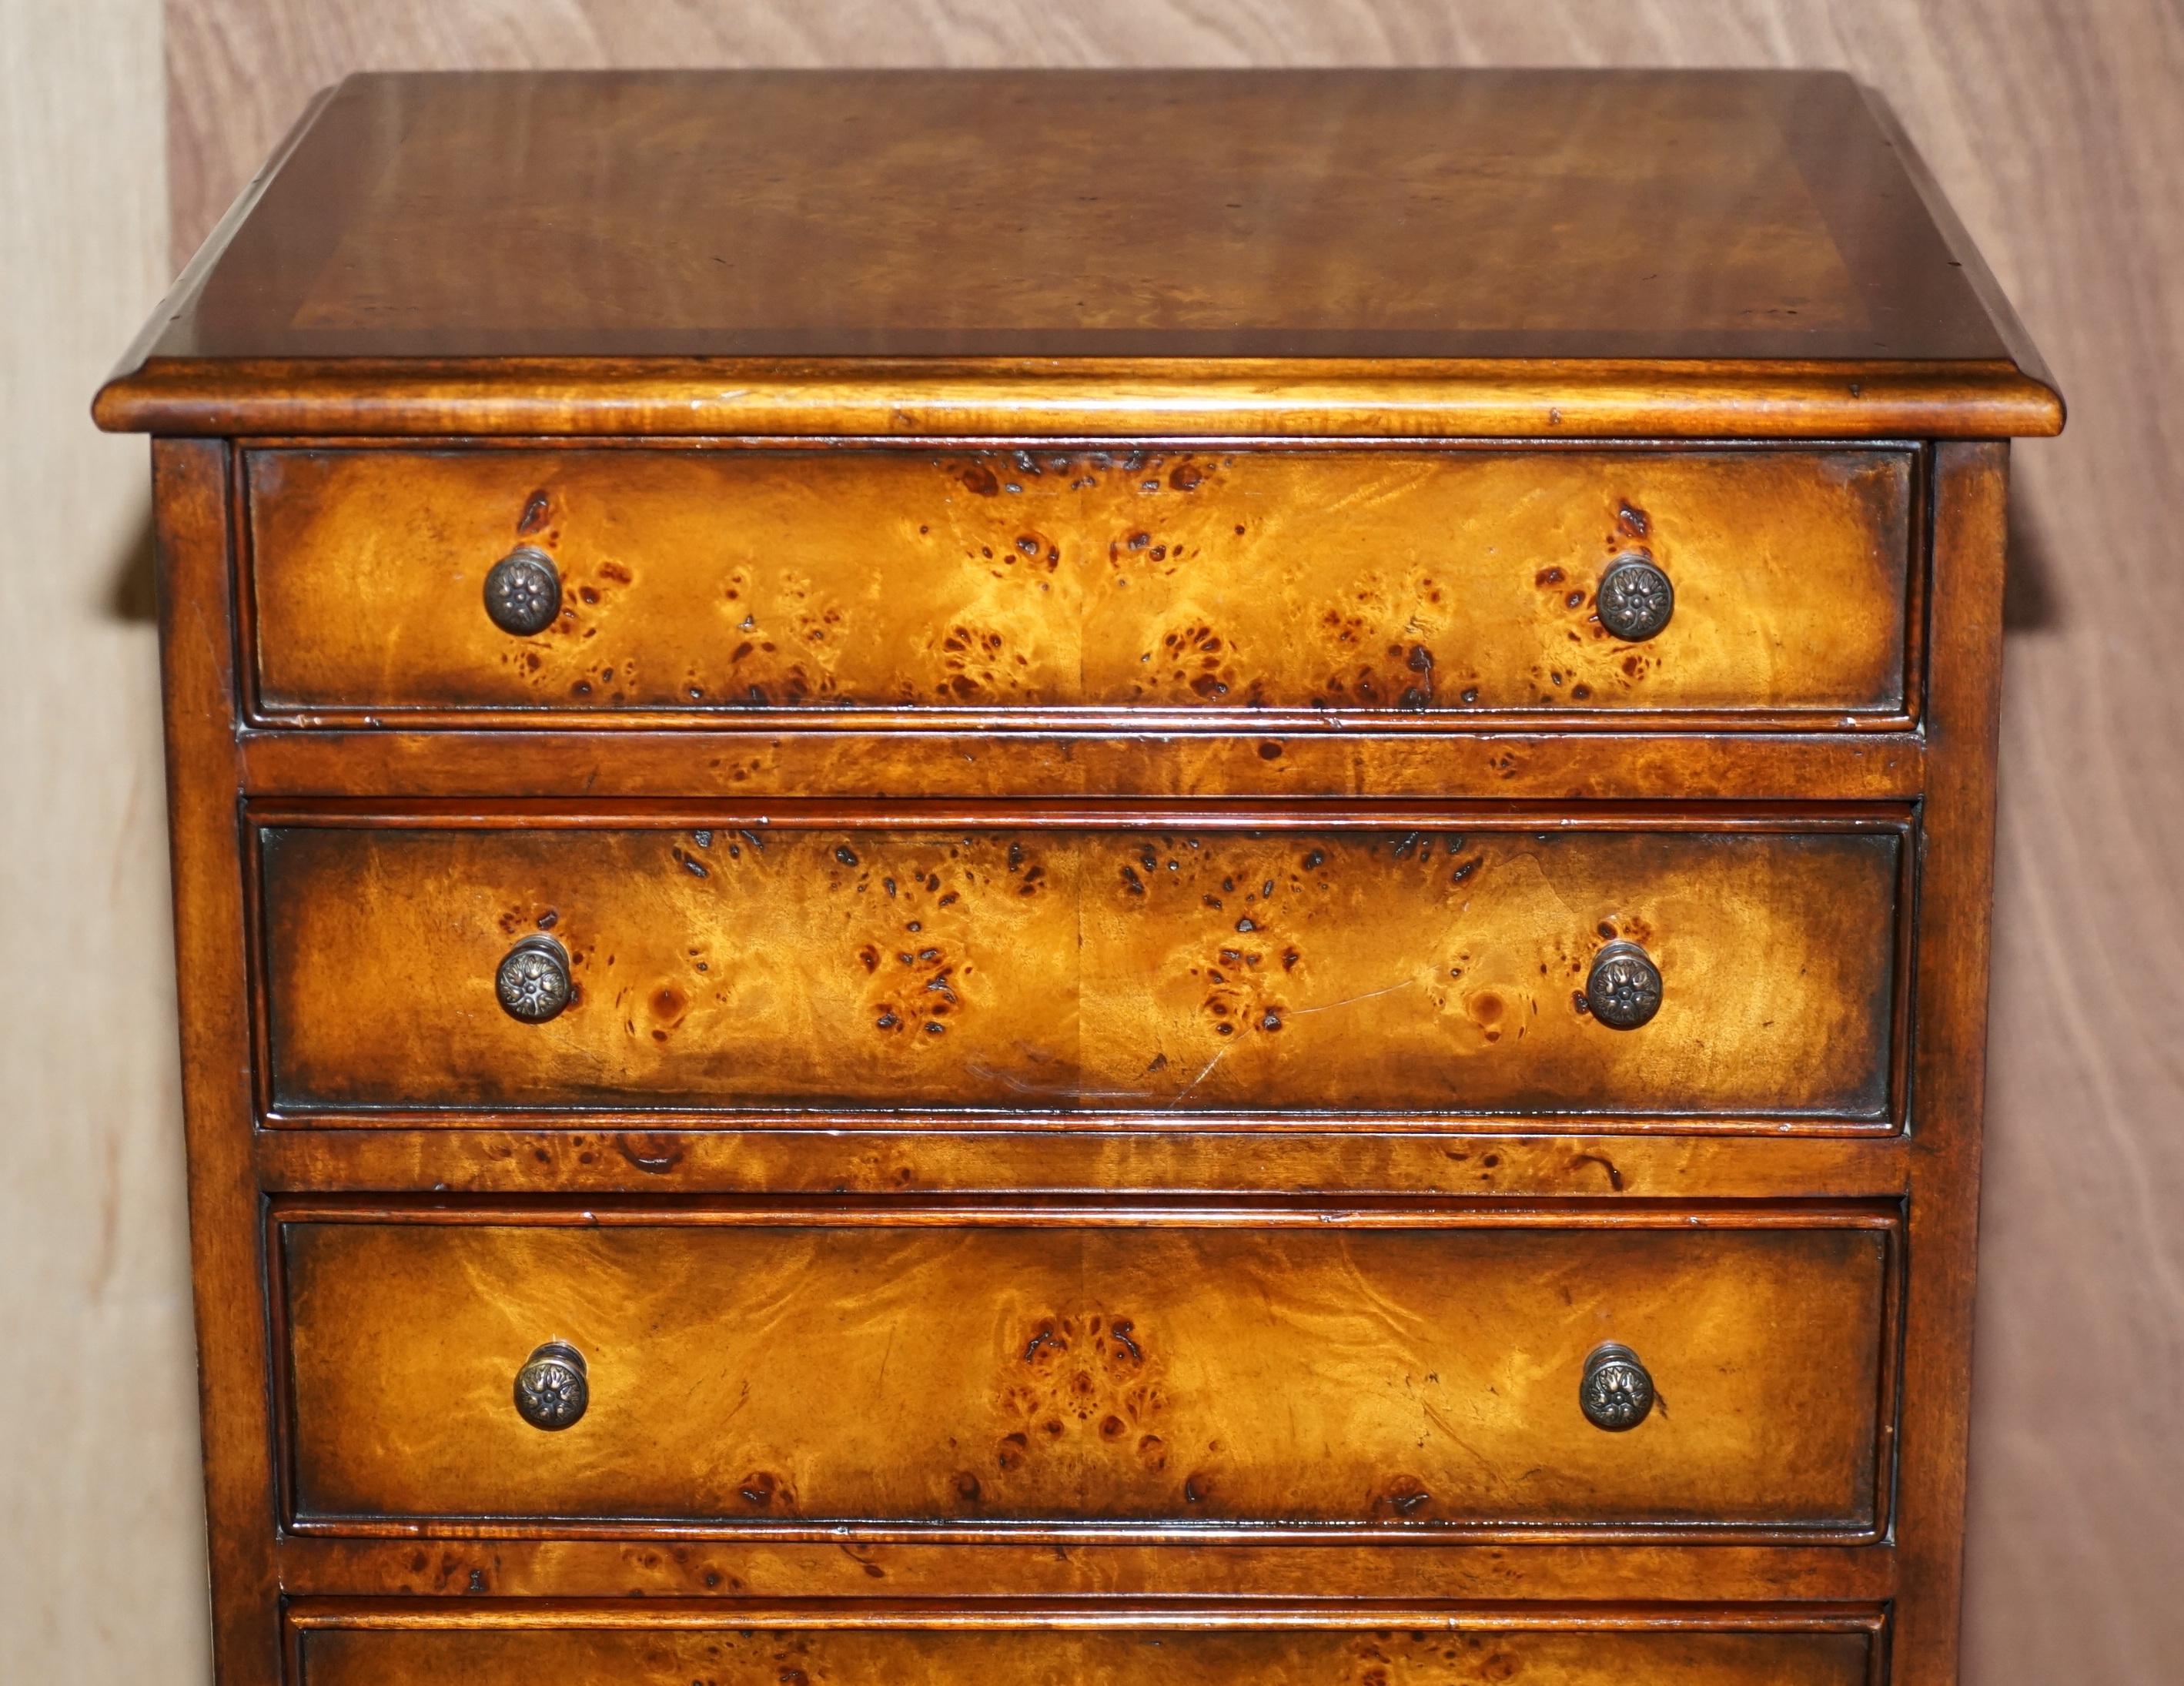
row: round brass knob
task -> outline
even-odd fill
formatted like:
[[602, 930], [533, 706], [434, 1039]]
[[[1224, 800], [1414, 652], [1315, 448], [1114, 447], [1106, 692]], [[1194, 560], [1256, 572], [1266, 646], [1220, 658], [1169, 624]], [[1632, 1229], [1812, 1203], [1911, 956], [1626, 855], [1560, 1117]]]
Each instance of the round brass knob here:
[[1660, 971], [1642, 948], [1632, 942], [1620, 940], [1607, 943], [1596, 954], [1585, 984], [1585, 999], [1592, 1015], [1603, 1025], [1619, 1031], [1638, 1028], [1652, 1020], [1661, 1007], [1663, 985]]
[[554, 1432], [571, 1427], [584, 1416], [589, 1401], [586, 1363], [578, 1349], [562, 1341], [549, 1341], [538, 1347], [515, 1376], [513, 1392], [515, 1408], [525, 1422], [541, 1431]]
[[1656, 1399], [1652, 1380], [1634, 1352], [1620, 1344], [1605, 1343], [1596, 1348], [1585, 1360], [1579, 1394], [1580, 1407], [1588, 1421], [1604, 1432], [1619, 1433], [1635, 1427], [1649, 1415]]
[[526, 1023], [542, 1023], [554, 1018], [568, 1004], [572, 992], [567, 953], [557, 938], [542, 934], [523, 938], [500, 962], [496, 973], [496, 991], [500, 1004], [510, 1015]]
[[1614, 637], [1629, 642], [1642, 642], [1658, 636], [1669, 624], [1674, 608], [1674, 591], [1669, 576], [1648, 558], [1630, 552], [1613, 559], [1602, 575], [1596, 593], [1596, 613], [1602, 623]]
[[500, 630], [515, 636], [531, 636], [543, 632], [555, 619], [560, 609], [561, 589], [558, 571], [550, 558], [535, 548], [523, 545], [501, 559], [487, 573], [483, 592], [485, 607], [490, 619]]

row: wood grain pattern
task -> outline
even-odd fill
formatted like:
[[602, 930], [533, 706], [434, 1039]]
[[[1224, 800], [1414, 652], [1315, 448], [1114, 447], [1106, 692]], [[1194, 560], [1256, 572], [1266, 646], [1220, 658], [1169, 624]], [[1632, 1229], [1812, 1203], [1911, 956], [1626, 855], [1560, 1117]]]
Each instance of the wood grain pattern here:
[[[1275, 730], [1280, 716], [1748, 712], [1887, 715], [1903, 711], [1913, 458], [1909, 453], [1074, 453], [1029, 449], [1009, 453], [660, 451], [255, 451], [247, 457], [261, 707], [278, 715], [493, 710], [592, 715], [645, 710], [722, 718], [823, 709], [845, 724], [959, 709], [1006, 715], [1088, 708], [1252, 716], [1248, 730]], [[560, 615], [538, 637], [511, 637], [485, 615], [486, 572], [519, 543], [549, 556], [560, 578]], [[1629, 555], [1655, 561], [1674, 582], [1674, 610], [1664, 632], [1638, 644], [1613, 637], [1596, 611], [1602, 570]]]
[[[1240, 1212], [1217, 1228], [1056, 1210], [941, 1216], [883, 1205], [850, 1226], [822, 1207], [788, 1228], [765, 1212], [595, 1212], [556, 1227], [512, 1220], [285, 1223], [296, 1515], [342, 1532], [416, 1516], [542, 1518], [549, 1527], [638, 1517], [767, 1532], [861, 1523], [914, 1527], [1364, 1526], [1410, 1532], [1518, 1526], [1656, 1532], [1694, 1525], [1856, 1534], [1874, 1529], [1890, 1227], [1882, 1217], [1815, 1215], [1798, 1227], [1737, 1227], [1770, 1218], [1674, 1214], [1579, 1229], [1496, 1210], [1336, 1221], [1307, 1211], [1284, 1227]], [[510, 1385], [534, 1346], [550, 1338], [574, 1343], [589, 1366], [591, 1409], [572, 1428], [543, 1434], [516, 1415]], [[1576, 1401], [1585, 1355], [1607, 1338], [1637, 1349], [1669, 1406], [1621, 1434], [1592, 1427]]]
[[1204, 1598], [1233, 1605], [1251, 1600], [1479, 1600], [1519, 1604], [1533, 1612], [1561, 1603], [1682, 1607], [1712, 1605], [1747, 1612], [1753, 1604], [1886, 1605], [1900, 1589], [1892, 1547], [1748, 1543], [1696, 1531], [1668, 1543], [1630, 1541], [1609, 1549], [1555, 1538], [1510, 1541], [1454, 1532], [1301, 1545], [1242, 1542], [1201, 1550], [1134, 1540], [991, 1540], [972, 1546], [924, 1539], [782, 1540], [716, 1530], [683, 1537], [521, 1538], [505, 1527], [406, 1538], [287, 1532], [277, 1546], [284, 1590], [292, 1598], [320, 1594], [356, 1610], [370, 1597], [425, 1598], [443, 1611], [462, 1598], [605, 1600], [624, 1611], [650, 1612], [668, 1599], [696, 1600], [718, 1610], [727, 1600], [754, 1597], [783, 1600], [916, 1599], [935, 1608], [961, 1607], [967, 1553], [985, 1594], [1015, 1599]]
[[1675, 364], [1618, 359], [1566, 361], [1206, 359], [1149, 364], [1090, 358], [1067, 361], [902, 359], [850, 376], [814, 361], [667, 359], [639, 367], [570, 359], [360, 364], [303, 359], [157, 363], [109, 383], [92, 404], [100, 426], [176, 436], [427, 437], [757, 437], [985, 439], [1022, 437], [1123, 442], [1181, 438], [1715, 441], [1727, 438], [1830, 441], [2053, 435], [2064, 420], [2057, 394], [2002, 363], [1912, 364], [1831, 361]]
[[2008, 362], [2011, 351], [1847, 77], [1489, 72], [1454, 81], [1432, 70], [1360, 69], [1325, 74], [780, 72], [354, 78], [333, 92], [262, 193], [260, 219], [243, 229], [159, 331], [152, 359], [665, 357], [1602, 358]]
[[1895, 1615], [1897, 1647], [1891, 1674], [1910, 1686], [1952, 1682], [1958, 1673], [1964, 1453], [1971, 1392], [1970, 1338], [1979, 1203], [1953, 1196], [1977, 1186], [1982, 1145], [1997, 756], [2009, 446], [1995, 442], [1943, 447], [1937, 454], [1935, 492], [1935, 582], [1953, 610], [1936, 621], [1927, 734], [1934, 753], [1920, 829], [1920, 934], [1916, 967], [1919, 1034], [1914, 1053], [1914, 1120], [1908, 1228], [1921, 1267], [1919, 1291], [1905, 1319], [1906, 1384], [1900, 1429], [1905, 1473], [1897, 1500], [1906, 1575]]
[[301, 1636], [302, 1686], [419, 1686], [460, 1680], [465, 1686], [527, 1686], [542, 1678], [634, 1686], [775, 1686], [785, 1678], [822, 1686], [883, 1679], [906, 1686], [949, 1686], [971, 1678], [1009, 1686], [1066, 1681], [1089, 1686], [1136, 1686], [1156, 1680], [1181, 1686], [1335, 1686], [1385, 1681], [1392, 1686], [1479, 1686], [1518, 1678], [1540, 1686], [1865, 1686], [1873, 1639], [1868, 1633], [1459, 1630], [1421, 1626], [1300, 1632], [1288, 1627], [1210, 1632], [1155, 1626], [1116, 1631], [750, 1628], [601, 1630], [580, 1628], [476, 1630], [312, 1628]]
[[261, 1251], [249, 1229], [263, 1200], [253, 1181], [247, 1127], [250, 1072], [234, 1051], [248, 1045], [247, 928], [241, 837], [229, 787], [237, 776], [232, 728], [239, 689], [225, 605], [232, 599], [235, 538], [227, 492], [233, 471], [230, 449], [215, 441], [156, 441], [153, 453], [155, 517], [161, 566], [162, 686], [170, 765], [203, 775], [171, 780], [168, 812], [177, 971], [192, 986], [178, 992], [184, 1128], [189, 1155], [190, 1227], [214, 1653], [221, 1682], [272, 1683], [280, 1670], [280, 1639], [272, 1544], [264, 1524], [273, 1497], [273, 1473], [264, 1456], [273, 1431], [263, 1379], [269, 1310]]
[[549, 1188], [577, 1194], [665, 1194], [760, 1189], [807, 1194], [1100, 1189], [1188, 1194], [1219, 1188], [1240, 1194], [1790, 1198], [1900, 1198], [1909, 1183], [1903, 1136], [1770, 1130], [1763, 1145], [1749, 1143], [1750, 1124], [1680, 1121], [1676, 1132], [1601, 1128], [1568, 1120], [1395, 1118], [1321, 1121], [1323, 1128], [1261, 1116], [1191, 1115], [1182, 1129], [1090, 1115], [1016, 1116], [1005, 1129], [958, 1115], [898, 1112], [884, 1121], [836, 1115], [755, 1131], [685, 1127], [712, 1120], [613, 1114], [539, 1121], [544, 1128], [463, 1127], [443, 1119], [369, 1115], [370, 1131], [265, 1130], [257, 1138], [257, 1160], [269, 1190], [428, 1188], [495, 1194]]
[[[1122, 734], [1097, 721], [1094, 732], [972, 727], [937, 733], [850, 734], [831, 728], [711, 734], [709, 738], [613, 727], [557, 732], [550, 750], [558, 786], [599, 797], [886, 798], [914, 789], [931, 798], [1190, 798], [1209, 790], [1259, 798], [1469, 798], [1529, 803], [1656, 800], [1665, 788], [1688, 800], [1798, 801], [1821, 789], [1849, 802], [1914, 800], [1921, 786], [1925, 748], [1914, 731], [1774, 732], [1496, 730], [1450, 726], [1429, 737], [1410, 726], [1344, 721], [1342, 730], [1184, 732], [1173, 720], [1152, 721], [1153, 730]], [[512, 736], [501, 729], [415, 731], [362, 726], [307, 732], [246, 727], [238, 735], [250, 788], [270, 795], [304, 798], [343, 792], [388, 792], [432, 798], [521, 798], [536, 793], [533, 764], [510, 754]]]
[[207, 247], [93, 409], [103, 426], [214, 433], [1012, 433], [1120, 437], [1171, 432], [1507, 437], [1873, 437], [2054, 431], [2061, 403], [1970, 246], [1937, 220], [1847, 77], [1357, 70], [1240, 78], [1181, 71], [1063, 76], [795, 73], [351, 79], [325, 97], [254, 189], [254, 214]]
[[[1898, 843], [1891, 832], [1517, 832], [1505, 818], [1461, 829], [1237, 831], [1190, 815], [1159, 829], [1089, 832], [1023, 825], [949, 832], [891, 826], [751, 828], [723, 814], [717, 826], [688, 831], [266, 828], [262, 833], [272, 1100], [283, 1109], [614, 1107], [822, 1109], [880, 1114], [900, 1106], [1158, 1114], [1211, 1110], [1729, 1114], [1880, 1119], [1888, 1102]], [[1594, 954], [1616, 938], [1641, 943], [1667, 979], [1659, 1016], [1633, 1032], [1601, 1024], [1583, 998]], [[566, 948], [575, 994], [558, 1018], [532, 1026], [500, 1010], [494, 972], [516, 940], [544, 930]]]

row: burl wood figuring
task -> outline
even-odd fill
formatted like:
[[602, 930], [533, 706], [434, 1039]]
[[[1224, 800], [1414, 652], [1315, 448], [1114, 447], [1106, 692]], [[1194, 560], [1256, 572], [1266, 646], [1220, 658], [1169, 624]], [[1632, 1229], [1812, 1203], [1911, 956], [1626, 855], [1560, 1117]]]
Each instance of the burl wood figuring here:
[[224, 1684], [1152, 1680], [1942, 1686], [1954, 1679], [2008, 436], [2056, 431], [2061, 403], [1982, 265], [1885, 115], [1845, 78], [1796, 74], [1337, 73], [370, 75], [325, 95], [195, 263], [95, 407], [154, 439], [182, 1027], [218, 1672]]

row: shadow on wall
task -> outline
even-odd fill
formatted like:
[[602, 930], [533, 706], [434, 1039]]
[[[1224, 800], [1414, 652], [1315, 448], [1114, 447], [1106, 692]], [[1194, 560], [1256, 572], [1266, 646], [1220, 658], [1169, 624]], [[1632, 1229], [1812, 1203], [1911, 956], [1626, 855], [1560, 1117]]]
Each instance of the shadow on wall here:
[[113, 569], [106, 606], [108, 618], [125, 622], [155, 622], [158, 617], [156, 570], [156, 542], [149, 511], [122, 548]]
[[2007, 538], [2008, 568], [2002, 619], [2005, 633], [2048, 632], [2056, 630], [2062, 623], [2060, 603], [2053, 587], [2054, 574], [2048, 540], [2049, 526], [2037, 496], [2021, 492], [2010, 499]]

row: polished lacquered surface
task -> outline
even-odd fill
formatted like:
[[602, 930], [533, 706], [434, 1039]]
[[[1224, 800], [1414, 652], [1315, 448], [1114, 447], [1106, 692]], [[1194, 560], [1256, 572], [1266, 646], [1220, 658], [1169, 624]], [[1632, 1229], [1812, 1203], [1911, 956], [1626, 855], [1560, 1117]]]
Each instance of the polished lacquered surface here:
[[[873, 1124], [906, 1107], [1190, 1118], [1220, 1111], [1780, 1116], [1824, 1129], [1884, 1122], [1894, 1039], [1900, 834], [1884, 821], [1849, 831], [1801, 821], [1748, 832], [1520, 828], [1522, 815], [1420, 815], [1397, 829], [1340, 827], [1296, 817], [1270, 831], [1187, 813], [1165, 825], [1098, 832], [1036, 821], [943, 832], [913, 823], [803, 826], [787, 815], [696, 828], [269, 828], [261, 834], [271, 1099], [283, 1110], [630, 1108], [855, 1113]], [[1603, 1024], [1585, 994], [1595, 955], [1615, 939], [1639, 942], [1667, 980], [1658, 1014], [1635, 1030]], [[497, 970], [516, 943], [543, 933], [566, 949], [574, 988], [551, 1022], [524, 1023], [495, 999]]]
[[198, 358], [752, 355], [1814, 358], [2005, 360], [2011, 354], [1857, 86], [1834, 74], [1360, 71], [1327, 73], [729, 73], [355, 77], [339, 89], [153, 354]]
[[[653, 1521], [771, 1532], [840, 1522], [945, 1530], [1282, 1525], [1377, 1528], [1401, 1537], [1454, 1528], [1733, 1529], [1859, 1536], [1878, 1526], [1894, 1218], [1880, 1208], [1603, 1214], [1442, 1206], [1405, 1212], [1206, 1210], [939, 1212], [901, 1200], [861, 1208], [468, 1212], [455, 1208], [282, 1223], [298, 1517], [341, 1532], [414, 1517]], [[1663, 1405], [1626, 1433], [1595, 1427], [1578, 1398], [1586, 1355], [1611, 1338], [1642, 1355]], [[549, 1336], [583, 1353], [590, 1407], [573, 1427], [543, 1433], [516, 1411], [511, 1378]]]
[[[1101, 709], [1135, 720], [1159, 711], [1250, 732], [1352, 717], [1634, 715], [1814, 727], [1905, 715], [1916, 457], [1911, 450], [864, 450], [277, 448], [246, 456], [260, 707], [278, 718], [673, 714], [749, 725], [801, 711], [823, 724], [921, 726], [943, 712], [1049, 721]], [[1615, 637], [1599, 598], [1610, 565], [1646, 558], [1673, 581], [1674, 612], [1650, 637]], [[554, 572], [528, 636], [490, 618], [481, 591], [515, 549]]]

